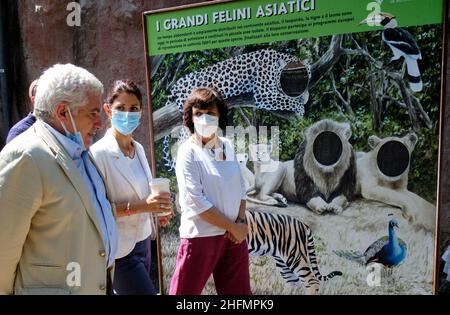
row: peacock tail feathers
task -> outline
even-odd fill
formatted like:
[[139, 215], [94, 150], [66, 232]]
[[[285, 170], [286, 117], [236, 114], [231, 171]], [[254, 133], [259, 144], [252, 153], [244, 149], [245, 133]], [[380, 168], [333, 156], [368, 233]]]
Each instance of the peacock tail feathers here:
[[353, 261], [357, 262], [361, 264], [365, 264], [365, 262], [364, 253], [358, 250], [333, 250], [333, 251], [337, 256]]

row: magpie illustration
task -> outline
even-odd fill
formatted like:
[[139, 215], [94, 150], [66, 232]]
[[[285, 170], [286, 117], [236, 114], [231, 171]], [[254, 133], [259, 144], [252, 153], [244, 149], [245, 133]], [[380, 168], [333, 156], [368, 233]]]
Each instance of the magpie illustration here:
[[[391, 62], [398, 60], [402, 57], [405, 59], [409, 82], [409, 85], [412, 91], [417, 92], [421, 91], [423, 87], [418, 61], [422, 59], [421, 53], [416, 41], [410, 32], [404, 29], [399, 27], [395, 16], [384, 12], [382, 12], [374, 18], [385, 28], [382, 32], [382, 39], [384, 43], [386, 43], [393, 53], [393, 57], [391, 58]], [[366, 18], [360, 24], [368, 23]]]

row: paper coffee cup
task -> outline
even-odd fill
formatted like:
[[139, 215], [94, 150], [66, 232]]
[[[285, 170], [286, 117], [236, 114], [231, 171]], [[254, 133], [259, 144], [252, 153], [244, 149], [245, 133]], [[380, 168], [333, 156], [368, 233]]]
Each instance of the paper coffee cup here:
[[[170, 180], [166, 178], [154, 178], [149, 181], [150, 188], [152, 193], [160, 193], [165, 192], [170, 193]], [[171, 212], [173, 211], [166, 211], [162, 212], [155, 212], [154, 214], [157, 216], [167, 216], [173, 213]]]
[[170, 193], [170, 180], [166, 178], [152, 178], [149, 183], [151, 191], [154, 193], [157, 193], [166, 192]]

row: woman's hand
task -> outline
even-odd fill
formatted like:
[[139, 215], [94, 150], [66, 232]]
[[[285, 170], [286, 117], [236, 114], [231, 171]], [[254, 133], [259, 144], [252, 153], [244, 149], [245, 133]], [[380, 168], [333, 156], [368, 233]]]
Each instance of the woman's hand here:
[[146, 200], [146, 202], [148, 206], [147, 208], [148, 212], [163, 212], [172, 211], [172, 202], [170, 193], [164, 192], [160, 192], [162, 193], [154, 193], [150, 194]]
[[248, 227], [246, 223], [235, 223], [231, 226], [233, 227], [228, 231], [227, 232], [226, 236], [232, 241], [236, 244], [240, 244], [241, 243], [246, 239], [248, 232]]

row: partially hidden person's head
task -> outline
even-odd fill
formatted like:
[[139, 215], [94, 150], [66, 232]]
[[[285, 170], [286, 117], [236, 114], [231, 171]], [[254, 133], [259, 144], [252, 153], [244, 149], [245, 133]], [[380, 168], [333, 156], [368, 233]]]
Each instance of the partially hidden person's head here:
[[36, 79], [30, 84], [29, 89], [29, 98], [31, 102], [32, 106], [34, 106], [36, 93], [38, 84], [38, 79]]
[[131, 135], [134, 131], [139, 126], [143, 108], [142, 107], [142, 96], [141, 92], [135, 83], [130, 80], [116, 80], [113, 84], [107, 96], [107, 99], [104, 105], [104, 110], [106, 114], [111, 120], [111, 126], [118, 132], [123, 135], [127, 136]]
[[82, 68], [69, 64], [57, 64], [46, 70], [38, 80], [39, 86], [36, 92], [34, 112], [37, 118], [46, 122], [85, 149], [90, 146], [97, 131], [102, 128], [101, 115], [101, 99], [103, 92], [103, 85], [93, 74]]
[[186, 100], [183, 107], [183, 124], [189, 129], [191, 133], [196, 133], [200, 136], [207, 138], [211, 137], [217, 132], [217, 128], [225, 130], [227, 123], [227, 116], [228, 108], [221, 94], [215, 88], [205, 88], [201, 87], [193, 90]]

